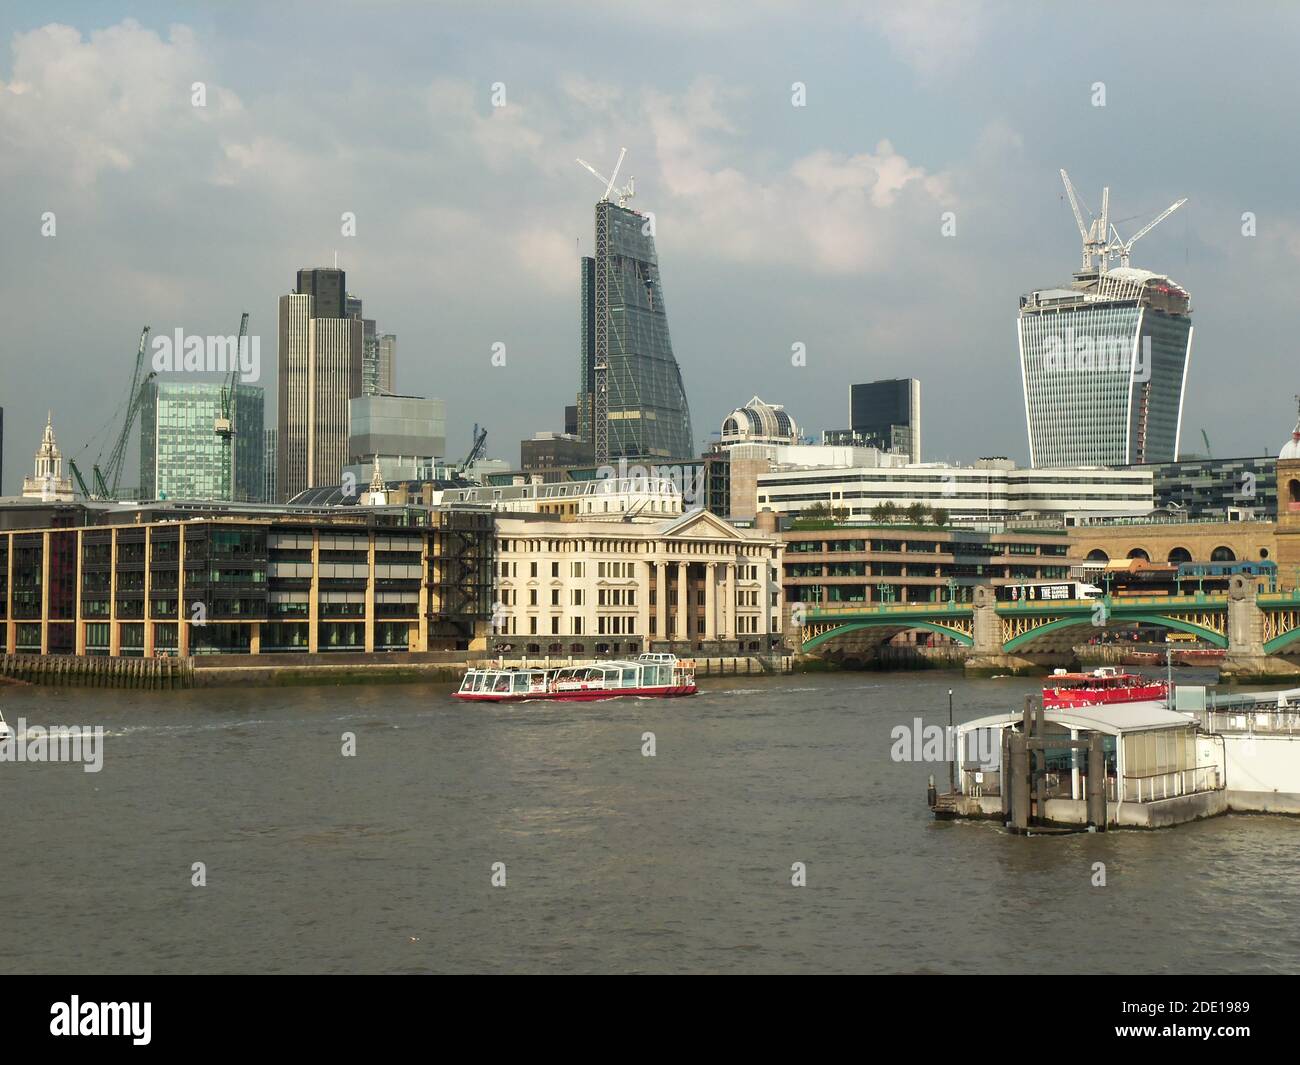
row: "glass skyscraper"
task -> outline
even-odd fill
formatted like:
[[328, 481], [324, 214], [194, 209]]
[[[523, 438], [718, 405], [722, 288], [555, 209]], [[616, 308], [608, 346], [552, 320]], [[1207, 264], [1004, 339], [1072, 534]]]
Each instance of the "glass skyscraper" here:
[[1078, 272], [1071, 287], [1037, 290], [1021, 298], [1018, 326], [1020, 358], [1032, 467], [1061, 467], [1125, 465], [1175, 461], [1178, 451], [1184, 390], [1192, 338], [1189, 294], [1165, 276], [1138, 269], [1118, 266], [1100, 274], [1095, 270]]
[[[141, 410], [140, 493], [143, 499], [197, 500], [230, 500], [230, 483], [222, 440], [214, 430], [224, 383], [155, 380], [147, 386]], [[262, 502], [264, 487], [264, 392], [262, 387], [238, 383], [232, 400], [235, 501]]]
[[596, 366], [602, 356], [608, 368], [608, 461], [617, 463], [619, 459], [651, 461], [692, 458], [695, 452], [687, 397], [671, 342], [651, 218], [607, 200], [596, 204], [596, 256], [582, 259], [581, 296], [581, 375], [578, 399], [579, 436], [588, 441], [596, 440], [595, 411]]

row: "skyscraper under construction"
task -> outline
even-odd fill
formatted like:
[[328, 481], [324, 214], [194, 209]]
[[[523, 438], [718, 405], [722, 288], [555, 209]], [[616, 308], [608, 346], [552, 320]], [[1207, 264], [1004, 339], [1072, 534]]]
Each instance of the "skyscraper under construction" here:
[[1019, 348], [1032, 467], [1124, 465], [1174, 461], [1178, 453], [1183, 398], [1192, 338], [1190, 296], [1184, 289], [1164, 275], [1129, 267], [1132, 245], [1186, 201], [1178, 201], [1125, 242], [1109, 221], [1109, 189], [1103, 193], [1101, 215], [1086, 223], [1068, 174], [1061, 172], [1082, 240], [1082, 265], [1069, 285], [1033, 291], [1021, 298], [1018, 322]]
[[616, 463], [621, 459], [651, 462], [692, 458], [694, 449], [689, 407], [680, 371], [672, 349], [654, 237], [654, 218], [626, 207], [633, 185], [614, 190], [618, 166], [595, 210], [595, 256], [581, 259], [581, 378], [578, 396], [579, 436], [591, 443], [596, 464]]

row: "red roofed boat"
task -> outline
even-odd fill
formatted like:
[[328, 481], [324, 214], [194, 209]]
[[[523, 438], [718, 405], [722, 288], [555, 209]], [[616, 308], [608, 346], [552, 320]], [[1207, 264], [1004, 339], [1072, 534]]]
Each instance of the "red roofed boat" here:
[[1100, 667], [1090, 673], [1069, 673], [1062, 671], [1055, 673], [1043, 690], [1043, 705], [1045, 710], [1146, 701], [1166, 700], [1168, 696], [1168, 686], [1164, 681], [1150, 680], [1137, 674], [1121, 673], [1112, 667]]

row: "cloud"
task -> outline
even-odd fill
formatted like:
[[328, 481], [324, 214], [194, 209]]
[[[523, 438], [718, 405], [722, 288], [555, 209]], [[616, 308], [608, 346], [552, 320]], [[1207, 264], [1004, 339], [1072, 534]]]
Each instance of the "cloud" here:
[[[192, 82], [206, 79], [208, 69], [190, 28], [174, 25], [165, 39], [130, 19], [85, 37], [73, 27], [56, 23], [14, 36], [12, 78], [0, 88], [0, 173], [9, 177], [34, 171], [57, 183], [87, 188], [105, 171], [127, 172], [137, 168], [156, 146], [195, 126], [190, 96]], [[223, 113], [238, 109], [238, 100], [222, 91], [210, 102]]]
[[992, 17], [985, 4], [977, 0], [871, 0], [862, 13], [865, 22], [885, 38], [896, 55], [914, 69], [923, 80], [938, 80], [963, 64], [980, 44]]

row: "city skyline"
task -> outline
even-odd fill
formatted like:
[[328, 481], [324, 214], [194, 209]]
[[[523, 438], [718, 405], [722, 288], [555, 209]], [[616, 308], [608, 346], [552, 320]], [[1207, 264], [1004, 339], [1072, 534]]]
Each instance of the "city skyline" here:
[[[516, 441], [560, 426], [578, 343], [572, 295], [590, 240], [591, 183], [572, 158], [610, 159], [625, 142], [639, 209], [655, 212], [659, 256], [671, 280], [674, 346], [694, 412], [697, 452], [729, 411], [755, 392], [787, 406], [810, 432], [842, 424], [843, 391], [854, 381], [913, 375], [926, 385], [927, 458], [1029, 457], [1009, 300], [1070, 271], [1074, 240], [1055, 170], [1066, 165], [1085, 188], [1113, 180], [1136, 216], [1186, 194], [1189, 205], [1143, 242], [1133, 264], [1172, 276], [1196, 296], [1197, 335], [1183, 415], [1185, 445], [1206, 428], [1219, 456], [1274, 450], [1266, 427], [1286, 418], [1293, 387], [1260, 390], [1271, 378], [1287, 379], [1292, 312], [1258, 315], [1259, 303], [1286, 308], [1285, 276], [1300, 255], [1300, 221], [1284, 187], [1291, 148], [1257, 132], [1286, 122], [1267, 80], [1286, 68], [1287, 10], [1223, 102], [1186, 60], [1218, 44], [1205, 29], [1162, 21], [1141, 67], [1095, 58], [1061, 32], [1060, 16], [975, 5], [930, 21], [836, 8], [815, 23], [759, 5], [737, 48], [734, 21], [670, 6], [657, 13], [613, 12], [592, 28], [577, 9], [559, 6], [544, 34], [530, 12], [471, 60], [437, 29], [436, 9], [375, 8], [362, 23], [328, 4], [305, 30], [301, 56], [280, 72], [258, 64], [290, 15], [127, 4], [113, 17], [20, 3], [0, 14], [0, 134], [15, 147], [0, 164], [16, 195], [0, 207], [9, 253], [0, 260], [0, 289], [13, 330], [6, 347], [3, 404], [7, 409], [4, 485], [18, 484], [52, 405], [67, 457], [78, 458], [108, 399], [119, 400], [138, 323], [197, 334], [229, 333], [236, 312], [250, 309], [253, 332], [269, 340], [287, 270], [338, 256], [404, 346], [402, 391], [446, 399], [456, 440], [476, 421], [490, 429], [489, 451], [511, 460]], [[332, 86], [308, 62], [345, 23], [360, 53], [391, 60]], [[675, 49], [639, 70], [599, 58], [595, 42], [629, 32]], [[1222, 150], [1206, 161], [1178, 130], [1146, 121], [1155, 96], [1196, 118]], [[1015, 45], [1026, 66], [1014, 79], [963, 86], [984, 52]], [[292, 79], [305, 77], [341, 109], [291, 107]], [[851, 76], [815, 61], [824, 49], [863, 53]], [[77, 316], [58, 313], [61, 287], [83, 294]], [[41, 236], [43, 213], [56, 215], [57, 235]], [[191, 85], [204, 83], [206, 107], [192, 106]], [[955, 214], [953, 237], [941, 233], [946, 211]], [[804, 345], [806, 365], [792, 363], [792, 345]], [[465, 33], [490, 16], [466, 13]], [[1043, 88], [1027, 95], [1026, 72]]]

